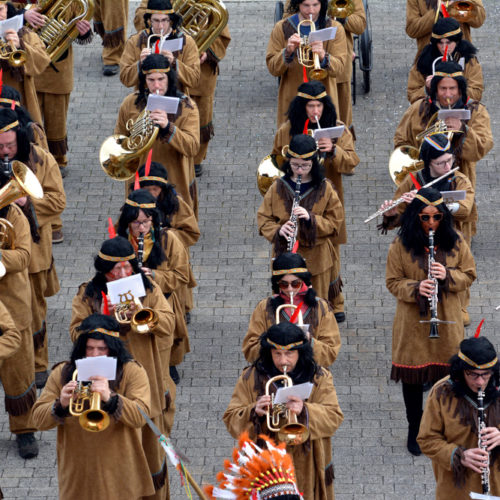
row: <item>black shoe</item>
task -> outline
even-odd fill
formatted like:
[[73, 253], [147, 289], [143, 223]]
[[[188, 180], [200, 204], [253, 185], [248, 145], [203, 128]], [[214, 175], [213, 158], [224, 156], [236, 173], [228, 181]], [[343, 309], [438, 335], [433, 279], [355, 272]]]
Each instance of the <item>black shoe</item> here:
[[346, 317], [345, 313], [343, 312], [336, 312], [338, 313], [334, 313], [334, 315], [336, 319], [337, 323], [341, 323], [345, 321]]
[[68, 172], [68, 171], [67, 167], [61, 168], [63, 167], [59, 167], [62, 178], [65, 178], [67, 176]]
[[203, 166], [200, 164], [195, 164], [194, 166], [195, 172], [195, 176], [197, 177], [201, 177], [203, 170]]
[[38, 444], [35, 438], [34, 433], [25, 433], [23, 434], [18, 434], [16, 437], [18, 447], [18, 451], [21, 458], [25, 459], [29, 459], [37, 457], [39, 451]]
[[57, 230], [52, 232], [52, 243], [55, 244], [59, 244], [63, 242], [64, 240], [62, 229], [61, 230]]
[[169, 367], [170, 375], [175, 384], [178, 385], [180, 381], [180, 376], [175, 366], [171, 366]]
[[413, 426], [409, 426], [407, 442], [407, 448], [410, 453], [415, 456], [420, 456], [422, 452], [416, 439], [418, 434], [418, 428], [415, 430]]
[[104, 65], [103, 68], [102, 72], [104, 76], [112, 76], [118, 73], [119, 69], [119, 65], [115, 64], [113, 65]]
[[189, 311], [185, 313], [185, 320], [186, 324], [190, 324], [191, 320], [191, 316]]
[[48, 372], [46, 371], [42, 371], [44, 372], [36, 372], [35, 375], [35, 382], [36, 386], [38, 389], [42, 389], [45, 385], [48, 377]]

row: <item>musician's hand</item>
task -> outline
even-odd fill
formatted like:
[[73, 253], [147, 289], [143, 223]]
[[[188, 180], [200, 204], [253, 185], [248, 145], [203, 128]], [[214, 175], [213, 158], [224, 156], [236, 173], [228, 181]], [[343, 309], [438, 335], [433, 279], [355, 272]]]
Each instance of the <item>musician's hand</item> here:
[[93, 392], [98, 392], [101, 396], [102, 401], [105, 402], [109, 401], [111, 393], [108, 380], [104, 377], [100, 376], [93, 376], [88, 379], [92, 381], [91, 390]]
[[311, 49], [313, 53], [314, 54], [318, 54], [320, 62], [324, 59], [326, 53], [323, 46], [323, 42], [321, 41], [311, 42]]
[[500, 444], [500, 430], [496, 427], [486, 427], [481, 432], [483, 444], [487, 445], [487, 450], [490, 451], [492, 450]]
[[280, 228], [279, 233], [279, 235], [286, 238], [288, 237], [292, 237], [294, 233], [294, 223], [290, 221], [288, 221]]
[[35, 28], [40, 28], [44, 25], [46, 21], [46, 17], [36, 10], [34, 9], [29, 9], [24, 12], [24, 17], [25, 21]]
[[152, 274], [152, 270], [150, 268], [146, 267], [142, 267], [141, 269], [147, 276], [151, 276]]
[[12, 29], [9, 29], [5, 31], [4, 36], [5, 40], [10, 43], [14, 45], [16, 49], [20, 49], [20, 42], [19, 37], [16, 31]]
[[334, 150], [334, 145], [331, 138], [323, 137], [323, 138], [319, 139], [317, 144], [319, 149], [322, 153], [327, 153], [332, 152], [333, 148]]
[[292, 413], [296, 415], [299, 415], [302, 411], [303, 407], [303, 403], [302, 399], [295, 396], [289, 396], [288, 400], [286, 405], [288, 410]]
[[443, 280], [446, 278], [446, 268], [441, 264], [437, 262], [434, 262], [431, 268], [431, 272], [432, 276], [438, 279]]
[[161, 128], [165, 128], [169, 125], [169, 120], [166, 112], [162, 110], [153, 110], [150, 114], [150, 118], [153, 123], [157, 125]]
[[85, 20], [79, 20], [75, 25], [78, 31], [80, 36], [82, 36], [88, 33], [91, 29], [91, 25], [89, 21]]
[[463, 124], [461, 120], [456, 118], [454, 118], [448, 117], [450, 118], [446, 118], [445, 123], [447, 127], [448, 130], [461, 130]]
[[162, 50], [161, 53], [164, 56], [168, 59], [170, 65], [172, 65], [174, 61], [174, 56], [172, 52], [167, 50]]
[[426, 90], [430, 90], [431, 83], [434, 76], [435, 75], [430, 75], [426, 77], [425, 86], [428, 89]]
[[62, 387], [59, 398], [61, 406], [66, 409], [69, 405], [70, 401], [74, 394], [74, 392], [77, 386], [77, 381], [70, 380], [67, 384], [66, 384]]
[[286, 53], [289, 57], [290, 56], [297, 50], [301, 43], [301, 37], [296, 33], [295, 33], [287, 40]]
[[[397, 206], [394, 206], [394, 207], [384, 213], [384, 215], [388, 217], [392, 217], [398, 215], [398, 211]], [[386, 209], [394, 204], [393, 200], [385, 200], [381, 205], [379, 210], [381, 211], [386, 210]]]
[[310, 220], [310, 214], [304, 207], [298, 206], [294, 209], [294, 213], [298, 218], [308, 220], [306, 221]]
[[18, 198], [15, 202], [18, 206], [23, 207], [25, 206], [28, 200], [27, 196], [23, 196], [25, 197]]
[[151, 55], [152, 52], [150, 48], [144, 47], [146, 48], [143, 48], [140, 54], [140, 62], [142, 63], [147, 56]]
[[271, 397], [268, 395], [263, 395], [257, 399], [255, 409], [255, 413], [259, 416], [264, 416], [267, 412], [271, 403]]
[[430, 297], [432, 294], [434, 290], [434, 284], [433, 280], [425, 279], [420, 282], [419, 287], [419, 294], [425, 297]]
[[488, 458], [488, 453], [478, 448], [470, 449], [464, 451], [463, 456], [461, 460], [462, 465], [469, 468], [477, 473], [481, 474], [482, 470], [481, 469], [487, 464]]
[[205, 52], [203, 52], [200, 56], [200, 64], [202, 64], [206, 61], [207, 57], [207, 53]]

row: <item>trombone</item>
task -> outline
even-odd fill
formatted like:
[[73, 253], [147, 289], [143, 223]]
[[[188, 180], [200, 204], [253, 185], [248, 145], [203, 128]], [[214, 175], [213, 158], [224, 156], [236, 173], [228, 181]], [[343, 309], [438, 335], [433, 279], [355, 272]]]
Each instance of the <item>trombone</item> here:
[[297, 50], [298, 63], [307, 68], [311, 68], [309, 71], [309, 77], [314, 80], [324, 80], [327, 76], [327, 70], [321, 67], [318, 54], [312, 53], [312, 49], [309, 40], [309, 36], [301, 36], [301, 26], [304, 24], [310, 24], [310, 33], [316, 31], [315, 24], [311, 15], [310, 19], [305, 19], [298, 24], [297, 29], [297, 33], [301, 39], [300, 47]]
[[[83, 384], [80, 380], [75, 391], [76, 399], [70, 398], [69, 413], [73, 416], [79, 417], [79, 422], [82, 428], [90, 432], [99, 432], [104, 430], [109, 426], [110, 420], [109, 415], [101, 409], [101, 395], [97, 392], [92, 392], [90, 388], [90, 384]], [[78, 369], [75, 369], [72, 376], [73, 381], [77, 380]], [[89, 408], [85, 411], [85, 401], [89, 402]]]

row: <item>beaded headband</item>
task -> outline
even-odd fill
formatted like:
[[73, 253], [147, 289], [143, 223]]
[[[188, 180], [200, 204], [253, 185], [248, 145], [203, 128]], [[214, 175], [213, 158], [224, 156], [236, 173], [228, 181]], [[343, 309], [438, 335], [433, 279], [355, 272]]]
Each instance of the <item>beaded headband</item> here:
[[318, 151], [314, 150], [312, 151], [307, 153], [301, 154], [296, 153], [292, 151], [288, 145], [283, 147], [282, 151], [282, 155], [285, 156], [290, 156], [294, 158], [301, 159], [305, 159], [313, 157], [316, 153]]
[[435, 149], [441, 151], [446, 151], [451, 148], [451, 144], [449, 140], [445, 146], [440, 146], [436, 141], [432, 139], [432, 136], [426, 136], [424, 140], [426, 142], [430, 145]]
[[496, 357], [491, 361], [487, 363], [480, 365], [479, 365], [473, 361], [465, 355], [460, 351], [459, 350], [458, 357], [470, 365], [477, 369], [487, 369], [492, 367], [498, 362], [498, 358]]
[[432, 202], [423, 196], [419, 194], [416, 194], [415, 197], [424, 203], [429, 206], [436, 206], [442, 204], [444, 201], [442, 197], [437, 200]]
[[0, 133], [3, 133], [8, 131], [14, 128], [19, 125], [19, 121], [17, 119], [16, 121], [12, 123], [5, 126], [4, 128], [0, 129]]
[[156, 203], [143, 203], [141, 204], [136, 202], [129, 199], [126, 199], [125, 204], [127, 204], [131, 206], [143, 209], [151, 209], [156, 208]]
[[452, 78], [461, 76], [465, 76], [464, 75], [462, 71], [459, 71], [454, 73], [436, 72], [435, 71], [434, 76], [448, 77]]
[[324, 91], [319, 94], [315, 96], [310, 95], [302, 92], [298, 92], [297, 95], [297, 96], [312, 100], [318, 100], [326, 96], [327, 95], [326, 91]]
[[173, 9], [163, 10], [158, 10], [146, 9], [145, 12], [147, 14], [173, 14], [174, 12], [174, 10]]
[[102, 259], [106, 261], [113, 262], [124, 262], [135, 259], [136, 257], [135, 253], [127, 256], [122, 257], [116, 256], [111, 256], [104, 254], [100, 251], [99, 250], [98, 256]]
[[93, 333], [95, 332], [100, 333], [111, 336], [117, 338], [119, 337], [119, 332], [115, 331], [108, 330], [103, 328], [98, 328], [94, 329], [87, 333]]
[[432, 33], [431, 36], [433, 38], [439, 39], [448, 38], [452, 36], [454, 36], [461, 33], [461, 29], [459, 28], [458, 28], [455, 30], [444, 34], [440, 34]]
[[166, 184], [168, 184], [168, 181], [165, 179], [161, 177], [153, 176], [144, 176], [139, 178], [139, 182], [144, 181], [154, 181]]
[[143, 75], [144, 74], [159, 73], [167, 73], [170, 71], [170, 67], [166, 68], [155, 68], [147, 70], [142, 70]]
[[[4, 98], [0, 98], [0, 103], [4, 103], [9, 104], [15, 103], [15, 105], [19, 107], [21, 105], [19, 101], [15, 101], [11, 99]], [[2, 3], [1, 0], [0, 0], [0, 4]]]
[[285, 345], [285, 346], [280, 345], [272, 341], [267, 338], [266, 341], [268, 343], [276, 349], [281, 350], [292, 350], [293, 348], [304, 344], [303, 340]]
[[293, 268], [291, 269], [272, 270], [272, 274], [273, 276], [277, 276], [289, 274], [305, 273], [309, 272], [307, 268]]

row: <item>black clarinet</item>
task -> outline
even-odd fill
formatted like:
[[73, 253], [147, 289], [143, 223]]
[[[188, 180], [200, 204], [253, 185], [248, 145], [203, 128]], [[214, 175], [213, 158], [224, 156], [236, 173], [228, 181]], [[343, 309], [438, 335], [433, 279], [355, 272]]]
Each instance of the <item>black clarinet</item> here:
[[300, 205], [300, 191], [302, 175], [299, 174], [297, 177], [296, 187], [294, 195], [294, 198], [291, 211], [290, 221], [294, 224], [294, 232], [292, 236], [287, 237], [288, 244], [287, 245], [287, 251], [290, 252], [292, 251], [295, 244], [298, 232], [298, 218], [294, 212], [295, 208]]
[[[487, 452], [487, 446], [483, 442], [481, 433], [486, 427], [484, 405], [484, 398], [485, 394], [483, 390], [479, 390], [477, 394], [478, 418], [478, 447], [482, 450]], [[488, 460], [484, 467], [481, 468], [482, 472], [481, 472], [482, 494], [490, 494], [490, 484], [489, 477], [490, 473], [489, 466], [489, 452], [488, 454]]]
[[144, 247], [144, 233], [140, 233], [138, 239], [138, 263], [139, 269], [141, 269], [143, 265]]

